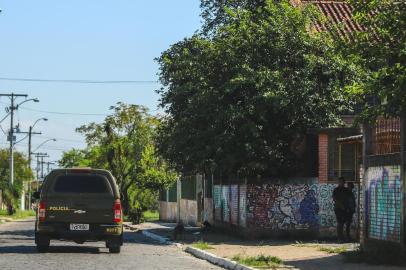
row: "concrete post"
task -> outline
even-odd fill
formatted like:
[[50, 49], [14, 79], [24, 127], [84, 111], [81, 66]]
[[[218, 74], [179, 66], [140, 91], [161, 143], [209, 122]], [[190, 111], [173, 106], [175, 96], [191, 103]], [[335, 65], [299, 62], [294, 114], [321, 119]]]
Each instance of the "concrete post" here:
[[401, 137], [401, 192], [403, 195], [402, 197], [403, 201], [401, 205], [401, 245], [403, 254], [406, 254], [406, 234], [405, 236], [406, 227], [405, 229], [406, 224], [405, 220], [406, 221], [405, 217], [406, 213], [406, 199], [405, 201], [406, 191], [405, 189], [406, 183], [405, 184], [406, 179], [405, 175], [406, 163], [406, 152], [405, 154], [406, 148], [406, 112], [402, 112], [400, 121]]
[[371, 149], [371, 141], [372, 131], [370, 123], [364, 123], [363, 126], [363, 170], [362, 189], [363, 193], [362, 200], [363, 208], [362, 206], [363, 211], [362, 216], [362, 236], [360, 240], [361, 246], [365, 247], [366, 240], [368, 237], [368, 210], [365, 205], [366, 197], [368, 193], [368, 157], [370, 153]]
[[181, 220], [181, 206], [180, 208], [181, 200], [181, 194], [182, 190], [181, 185], [181, 181], [180, 176], [177, 180], [177, 222], [178, 224]]

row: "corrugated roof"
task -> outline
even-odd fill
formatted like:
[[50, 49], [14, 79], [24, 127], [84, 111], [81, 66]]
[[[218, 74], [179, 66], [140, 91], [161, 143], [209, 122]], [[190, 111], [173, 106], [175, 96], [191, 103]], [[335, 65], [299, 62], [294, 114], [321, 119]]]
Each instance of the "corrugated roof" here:
[[349, 4], [344, 1], [336, 0], [291, 0], [291, 3], [295, 6], [299, 6], [303, 4], [312, 4], [317, 6], [323, 15], [327, 18], [330, 23], [323, 23], [317, 22], [314, 27], [316, 31], [330, 31], [334, 35], [338, 34], [342, 38], [353, 40], [353, 33], [366, 30], [366, 29], [353, 20], [353, 7]]
[[337, 141], [338, 142], [343, 144], [358, 143], [362, 143], [363, 135], [361, 134], [359, 135], [351, 136], [342, 138], [338, 138]]

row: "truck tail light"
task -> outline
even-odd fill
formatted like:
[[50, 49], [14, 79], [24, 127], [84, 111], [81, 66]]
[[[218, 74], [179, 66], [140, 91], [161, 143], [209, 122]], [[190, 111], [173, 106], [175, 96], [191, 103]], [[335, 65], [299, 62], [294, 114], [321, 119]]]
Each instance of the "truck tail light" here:
[[38, 212], [39, 221], [45, 221], [46, 211], [46, 205], [45, 201], [40, 201], [39, 205]]
[[116, 200], [114, 204], [114, 209], [113, 207], [114, 213], [114, 223], [118, 223], [122, 222], [122, 209], [121, 202], [120, 200]]

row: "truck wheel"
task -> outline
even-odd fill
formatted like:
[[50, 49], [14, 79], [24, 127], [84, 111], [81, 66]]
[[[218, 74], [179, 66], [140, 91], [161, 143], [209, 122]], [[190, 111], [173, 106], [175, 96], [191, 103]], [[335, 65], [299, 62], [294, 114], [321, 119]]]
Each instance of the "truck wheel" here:
[[50, 239], [48, 237], [42, 236], [37, 235], [36, 237], [36, 241], [37, 251], [41, 253], [47, 252], [49, 249], [50, 243]]
[[121, 249], [121, 246], [117, 244], [109, 244], [109, 252], [115, 254], [116, 254], [120, 253]]

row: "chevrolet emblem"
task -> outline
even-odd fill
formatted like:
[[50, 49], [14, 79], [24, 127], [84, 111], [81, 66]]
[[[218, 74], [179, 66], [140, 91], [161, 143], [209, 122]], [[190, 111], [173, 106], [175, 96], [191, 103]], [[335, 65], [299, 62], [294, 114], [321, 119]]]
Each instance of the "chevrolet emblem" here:
[[74, 214], [84, 214], [87, 212], [83, 210], [76, 210], [75, 209]]

